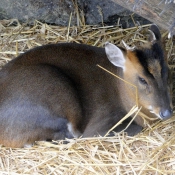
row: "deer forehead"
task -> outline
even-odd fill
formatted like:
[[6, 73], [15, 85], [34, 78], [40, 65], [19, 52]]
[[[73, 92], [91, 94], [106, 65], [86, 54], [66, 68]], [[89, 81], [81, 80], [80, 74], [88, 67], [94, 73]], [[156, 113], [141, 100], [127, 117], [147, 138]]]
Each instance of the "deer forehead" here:
[[131, 51], [127, 52], [127, 54], [128, 60], [133, 64], [128, 64], [127, 68], [125, 69], [131, 70], [133, 70], [132, 69], [131, 65], [137, 69], [138, 73], [143, 74], [145, 75], [153, 78], [159, 80], [161, 79], [163, 75], [162, 74], [167, 72], [165, 71], [164, 72], [161, 70], [165, 70], [165, 63], [164, 58], [163, 51], [159, 49], [160, 50], [156, 50], [153, 48], [146, 48], [142, 49], [139, 49], [132, 52]]

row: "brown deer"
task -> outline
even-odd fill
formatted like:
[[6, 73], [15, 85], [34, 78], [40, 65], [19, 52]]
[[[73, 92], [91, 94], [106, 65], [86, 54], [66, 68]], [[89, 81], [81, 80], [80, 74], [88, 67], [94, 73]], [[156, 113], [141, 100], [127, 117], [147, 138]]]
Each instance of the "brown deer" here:
[[[97, 67], [97, 63], [127, 81], [138, 87], [138, 105], [142, 107], [142, 112], [152, 118], [159, 118], [163, 120], [172, 116], [171, 102], [169, 97], [167, 81], [168, 69], [161, 44], [161, 36], [158, 27], [153, 24], [150, 29], [150, 40], [147, 45], [142, 48], [131, 49], [127, 45], [125, 50], [107, 42], [104, 48], [100, 48], [82, 44], [68, 43], [52, 44], [34, 48], [21, 55], [14, 59], [4, 66], [0, 72], [0, 144], [10, 147], [22, 147], [40, 140], [56, 140], [81, 136], [86, 137], [91, 137], [95, 135], [103, 135], [115, 124], [122, 119], [135, 104], [135, 92], [132, 87]], [[130, 135], [137, 134], [142, 128], [143, 122], [139, 115], [126, 131]], [[126, 121], [115, 129], [116, 132], [120, 131], [125, 128], [128, 121]]]

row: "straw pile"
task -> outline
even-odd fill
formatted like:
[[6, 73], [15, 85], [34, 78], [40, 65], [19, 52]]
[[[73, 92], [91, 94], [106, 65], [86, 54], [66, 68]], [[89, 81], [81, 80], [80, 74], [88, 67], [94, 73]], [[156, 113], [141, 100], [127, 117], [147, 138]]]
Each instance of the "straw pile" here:
[[[175, 174], [175, 117], [163, 122], [159, 121], [152, 126], [147, 125], [143, 132], [131, 138], [124, 133], [116, 134], [116, 137], [107, 137], [71, 139], [68, 144], [64, 144], [60, 141], [52, 143], [50, 142], [37, 142], [35, 146], [31, 148], [16, 149], [6, 148], [1, 145], [0, 152], [0, 174], [5, 175], [10, 174], [14, 175], [21, 174], [33, 174], [31, 175], [46, 174], [53, 175], [60, 174], [69, 175], [67, 174], [84, 175], [86, 174], [91, 175], [97, 174], [114, 175], [112, 174], [123, 175], [127, 174], [130, 175], [143, 175], [164, 174], [171, 175]], [[147, 30], [148, 26], [137, 26], [127, 29], [122, 29], [118, 26], [106, 26], [102, 27], [94, 26], [88, 26], [81, 22], [81, 27], [72, 26], [74, 27], [63, 27], [47, 25], [38, 21], [37, 20], [33, 26], [29, 26], [26, 24], [21, 24], [16, 20], [2, 20], [0, 23], [0, 65], [3, 65], [13, 58], [31, 48], [48, 43], [69, 42], [85, 43], [91, 45], [104, 47], [102, 46], [107, 40], [120, 46], [122, 38], [128, 45], [132, 46], [144, 43], [146, 39]], [[163, 36], [165, 39], [166, 48], [169, 64], [171, 64], [171, 70], [172, 80], [173, 82], [175, 50], [173, 43], [173, 39], [168, 40], [167, 37], [168, 31], [162, 31]]]

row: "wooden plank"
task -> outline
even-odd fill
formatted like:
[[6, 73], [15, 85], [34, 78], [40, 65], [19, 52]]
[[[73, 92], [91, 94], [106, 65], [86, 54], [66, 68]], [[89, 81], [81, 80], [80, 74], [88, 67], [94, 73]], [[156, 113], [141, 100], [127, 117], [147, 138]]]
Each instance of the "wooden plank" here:
[[145, 18], [163, 28], [169, 30], [171, 34], [175, 34], [175, 4], [173, 0], [111, 0], [114, 2], [122, 6]]

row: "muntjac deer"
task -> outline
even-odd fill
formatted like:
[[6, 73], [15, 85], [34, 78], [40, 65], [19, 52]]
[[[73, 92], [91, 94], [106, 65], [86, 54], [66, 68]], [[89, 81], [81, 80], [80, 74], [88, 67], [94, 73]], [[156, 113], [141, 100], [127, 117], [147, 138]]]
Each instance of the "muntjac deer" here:
[[[135, 91], [129, 86], [113, 76], [98, 67], [98, 64], [129, 82], [138, 87], [138, 105], [142, 107], [142, 113], [154, 118], [166, 119], [172, 116], [171, 102], [169, 97], [167, 81], [168, 69], [161, 44], [161, 36], [158, 27], [153, 24], [150, 29], [150, 40], [147, 45], [142, 48], [131, 49], [126, 45], [126, 49], [120, 48], [110, 43], [106, 43], [104, 48], [95, 47], [82, 44], [66, 43], [46, 45], [32, 49], [14, 59], [4, 66], [0, 72], [0, 144], [10, 147], [22, 147], [33, 143], [40, 140], [56, 140], [81, 136], [86, 137], [91, 137], [95, 135], [103, 135], [115, 124], [122, 119], [135, 104]], [[139, 115], [126, 131], [131, 135], [138, 133], [144, 124]], [[115, 129], [116, 132], [125, 128], [126, 121]]]

